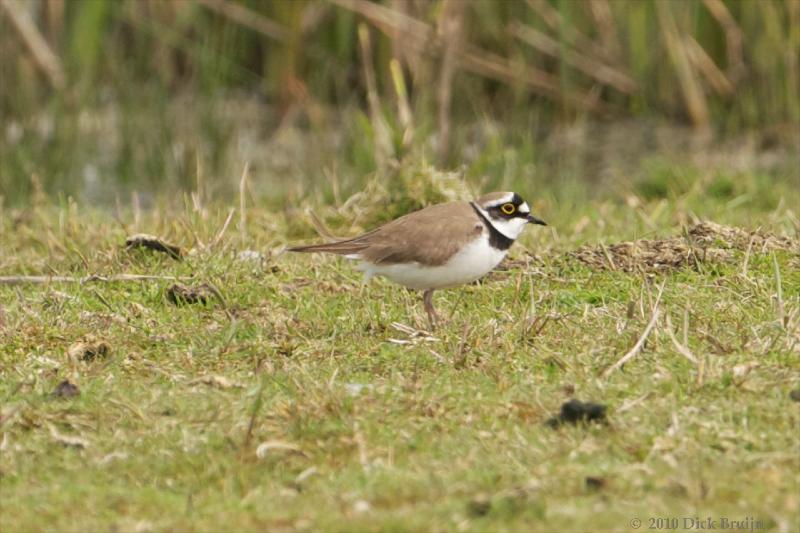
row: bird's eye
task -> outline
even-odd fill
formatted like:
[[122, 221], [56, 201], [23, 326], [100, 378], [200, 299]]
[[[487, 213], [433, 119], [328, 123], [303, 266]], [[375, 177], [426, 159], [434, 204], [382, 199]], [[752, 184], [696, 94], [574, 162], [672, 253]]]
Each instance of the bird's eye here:
[[511, 203], [506, 203], [501, 206], [500, 209], [503, 213], [507, 215], [511, 215], [515, 213], [516, 209], [515, 205]]

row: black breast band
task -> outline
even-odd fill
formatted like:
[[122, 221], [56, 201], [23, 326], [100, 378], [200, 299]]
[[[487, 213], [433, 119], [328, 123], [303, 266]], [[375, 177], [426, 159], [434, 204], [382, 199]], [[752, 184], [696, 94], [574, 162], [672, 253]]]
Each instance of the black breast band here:
[[506, 236], [496, 229], [476, 205], [474, 202], [470, 202], [470, 204], [489, 231], [489, 242], [491, 246], [499, 250], [504, 251], [510, 248], [514, 241], [515, 240]]

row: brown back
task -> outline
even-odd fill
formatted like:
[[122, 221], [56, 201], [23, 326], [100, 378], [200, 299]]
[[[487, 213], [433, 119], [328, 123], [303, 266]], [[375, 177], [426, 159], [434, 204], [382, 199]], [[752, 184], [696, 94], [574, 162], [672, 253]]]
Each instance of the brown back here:
[[327, 252], [345, 255], [359, 253], [364, 260], [381, 265], [412, 262], [435, 266], [443, 264], [459, 250], [463, 245], [479, 236], [484, 228], [482, 221], [477, 217], [469, 202], [454, 202], [434, 205], [401, 217], [360, 236], [347, 240], [333, 243], [292, 248], [291, 251], [315, 252]]

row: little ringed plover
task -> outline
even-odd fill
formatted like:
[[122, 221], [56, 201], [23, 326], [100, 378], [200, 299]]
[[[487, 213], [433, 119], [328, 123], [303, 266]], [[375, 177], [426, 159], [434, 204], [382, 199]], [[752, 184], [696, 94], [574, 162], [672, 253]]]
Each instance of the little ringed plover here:
[[325, 252], [338, 254], [361, 262], [357, 268], [365, 273], [366, 281], [373, 276], [382, 276], [408, 288], [423, 291], [423, 302], [432, 328], [437, 317], [432, 300], [433, 291], [465, 284], [480, 278], [497, 266], [506, 255], [508, 250], [528, 223], [547, 225], [544, 221], [532, 215], [528, 204], [515, 192], [494, 192], [470, 202], [454, 202], [433, 205], [403, 216], [355, 238], [330, 243], [293, 247], [288, 251], [299, 252]]

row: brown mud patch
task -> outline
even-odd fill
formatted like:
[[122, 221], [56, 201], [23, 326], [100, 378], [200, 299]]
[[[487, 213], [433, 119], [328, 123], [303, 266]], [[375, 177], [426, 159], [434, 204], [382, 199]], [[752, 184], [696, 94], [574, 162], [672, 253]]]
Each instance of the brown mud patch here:
[[711, 222], [702, 222], [690, 228], [682, 235], [664, 239], [650, 240], [645, 239], [608, 245], [584, 246], [566, 254], [597, 270], [608, 270], [657, 272], [690, 267], [696, 268], [701, 263], [725, 262], [732, 259], [734, 251], [745, 251], [749, 250], [753, 253], [762, 253], [775, 250], [788, 250], [800, 253], [800, 241], [787, 237], [776, 236], [759, 230], [751, 231], [722, 225]]

